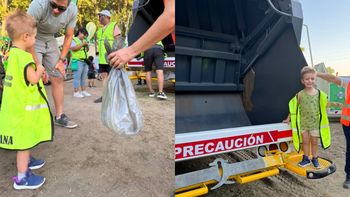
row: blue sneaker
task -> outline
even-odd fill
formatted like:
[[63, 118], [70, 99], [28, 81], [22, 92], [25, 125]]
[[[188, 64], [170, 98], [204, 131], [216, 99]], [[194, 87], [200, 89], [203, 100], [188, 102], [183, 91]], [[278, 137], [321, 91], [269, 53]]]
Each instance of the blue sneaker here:
[[45, 178], [44, 177], [33, 174], [29, 168], [26, 173], [26, 176], [20, 180], [19, 181], [17, 176], [15, 176], [12, 178], [14, 182], [13, 187], [18, 190], [27, 189], [36, 189], [40, 187], [44, 184], [45, 180]]
[[37, 159], [31, 156], [30, 155], [30, 160], [28, 166], [29, 169], [32, 170], [38, 169], [44, 166], [45, 162], [45, 161], [41, 159]]
[[320, 169], [321, 167], [318, 161], [318, 157], [313, 157], [315, 158], [311, 158], [313, 159], [311, 160], [315, 168]]
[[311, 162], [309, 158], [307, 157], [309, 156], [303, 155], [303, 159], [302, 160], [298, 165], [301, 167], [305, 167], [310, 164], [311, 164]]

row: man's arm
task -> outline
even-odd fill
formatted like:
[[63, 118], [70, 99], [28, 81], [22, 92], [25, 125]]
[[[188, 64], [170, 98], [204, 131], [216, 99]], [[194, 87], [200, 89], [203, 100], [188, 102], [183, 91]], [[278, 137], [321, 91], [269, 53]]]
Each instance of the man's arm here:
[[111, 53], [108, 57], [110, 61], [110, 65], [118, 67], [122, 66], [129, 61], [138, 54], [144, 51], [149, 48], [168, 35], [175, 29], [175, 0], [167, 0], [164, 11], [163, 12], [149, 29], [132, 45], [130, 47], [124, 48], [115, 52]]
[[332, 83], [337, 84], [335, 85], [341, 86], [341, 78], [338, 77], [327, 73], [323, 73], [317, 72], [317, 76], [320, 77], [320, 78]]
[[[73, 43], [70, 48], [72, 51], [77, 51], [81, 49], [82, 47], [87, 46], [88, 46], [87, 42], [83, 41], [85, 42], [83, 42], [80, 44], [75, 43], [73, 46]], [[73, 39], [72, 43], [75, 41]]]
[[55, 67], [55, 69], [59, 70], [62, 74], [63, 75], [65, 75], [64, 64], [63, 60], [65, 59], [67, 55], [70, 48], [71, 42], [73, 38], [74, 34], [74, 28], [67, 28], [62, 49], [61, 53], [59, 57], [59, 59]]

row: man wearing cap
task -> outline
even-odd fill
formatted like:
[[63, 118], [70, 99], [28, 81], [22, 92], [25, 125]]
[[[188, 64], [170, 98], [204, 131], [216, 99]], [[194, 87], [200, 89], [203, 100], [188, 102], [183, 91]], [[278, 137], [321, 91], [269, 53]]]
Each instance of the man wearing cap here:
[[346, 174], [345, 180], [343, 184], [343, 188], [350, 189], [350, 80], [348, 79], [338, 77], [331, 74], [317, 72], [317, 76], [327, 81], [335, 84], [344, 88], [345, 88], [346, 94], [345, 100], [344, 104], [342, 108], [342, 113], [340, 121], [342, 125], [346, 143], [345, 163], [345, 167], [344, 170]]
[[[112, 47], [113, 40], [116, 39], [119, 35], [120, 37], [120, 32], [118, 27], [115, 22], [111, 22], [110, 20], [111, 14], [108, 10], [102, 10], [102, 11], [98, 13], [99, 21], [102, 26], [103, 24], [103, 27], [98, 29], [97, 34], [98, 46], [99, 58], [98, 56], [99, 62], [99, 68], [98, 72], [101, 74], [103, 82], [103, 86], [104, 85], [109, 73], [111, 68], [106, 59], [106, 50], [104, 46], [104, 40], [107, 39]], [[98, 103], [102, 102], [102, 96], [93, 102]]]
[[[63, 113], [64, 95], [63, 85], [65, 72], [64, 64], [74, 33], [74, 29], [76, 24], [78, 11], [76, 5], [69, 0], [33, 0], [28, 9], [28, 13], [33, 16], [37, 23], [37, 32], [35, 45], [35, 49], [31, 50], [35, 63], [45, 66], [47, 74], [49, 74], [52, 85], [52, 92], [55, 108], [55, 124], [67, 128], [74, 128], [78, 125], [72, 121]], [[59, 51], [56, 39], [53, 36], [58, 32], [65, 27], [65, 36], [62, 51]]]

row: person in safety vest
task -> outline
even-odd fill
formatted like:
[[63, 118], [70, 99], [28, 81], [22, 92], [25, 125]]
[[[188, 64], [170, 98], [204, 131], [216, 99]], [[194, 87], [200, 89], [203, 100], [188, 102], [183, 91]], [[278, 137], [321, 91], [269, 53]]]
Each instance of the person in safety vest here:
[[[149, 49], [144, 52], [144, 63], [145, 67], [146, 77], [147, 86], [149, 90], [149, 97], [153, 97], [157, 96], [158, 99], [163, 99], [163, 100], [167, 99], [167, 95], [163, 92], [164, 80], [164, 75], [163, 71], [164, 67], [164, 47], [161, 41], [158, 42], [158, 43]], [[156, 96], [155, 92], [152, 86], [152, 78], [151, 76], [152, 66], [154, 64], [156, 68], [157, 78], [158, 88], [158, 92]]]
[[338, 85], [345, 88], [346, 95], [345, 100], [345, 102], [342, 108], [342, 113], [340, 121], [342, 125], [346, 141], [346, 154], [345, 169], [346, 176], [345, 181], [343, 185], [344, 188], [350, 189], [350, 80], [348, 79], [341, 78], [327, 73], [323, 73], [317, 72], [317, 76], [327, 81]]
[[13, 187], [16, 189], [35, 189], [40, 187], [45, 181], [44, 177], [33, 174], [31, 170], [40, 168], [45, 164], [45, 160], [36, 159], [30, 155], [30, 150], [41, 143], [53, 140], [53, 119], [50, 111], [47, 97], [41, 77], [45, 75], [45, 68], [41, 65], [35, 65], [32, 54], [28, 52], [34, 46], [36, 33], [36, 23], [33, 17], [22, 11], [18, 10], [7, 18], [6, 25], [7, 32], [13, 42], [13, 46], [10, 50], [4, 85], [2, 106], [0, 112], [0, 149], [17, 150], [17, 168], [18, 174], [12, 178], [14, 182]]
[[[116, 51], [108, 55], [108, 57], [111, 66], [113, 66], [117, 68], [121, 68], [128, 62], [137, 55], [151, 47], [155, 44], [174, 31], [175, 27], [175, 0], [164, 0], [164, 10], [163, 12], [146, 32], [134, 43], [130, 46]], [[173, 39], [175, 43], [175, 36], [173, 36]]]
[[[101, 76], [103, 81], [103, 85], [104, 85], [108, 77], [111, 67], [108, 63], [106, 59], [107, 50], [105, 49], [104, 42], [106, 38], [112, 47], [112, 45], [114, 40], [118, 38], [120, 35], [120, 31], [116, 23], [117, 22], [110, 22], [111, 14], [108, 10], [102, 10], [102, 11], [98, 13], [99, 23], [104, 26], [100, 28], [99, 28], [97, 32], [98, 52], [99, 53], [98, 60], [99, 68], [98, 72]], [[98, 103], [102, 102], [102, 96], [93, 102]]]
[[[316, 72], [313, 68], [306, 66], [301, 69], [301, 82], [304, 86], [304, 89], [296, 94], [296, 96], [291, 99], [289, 103], [289, 108], [290, 114], [284, 122], [291, 122], [293, 143], [296, 151], [300, 152], [300, 145], [302, 142], [302, 149], [304, 154], [302, 160], [298, 165], [304, 167], [312, 163], [316, 169], [321, 167], [318, 161], [318, 139], [320, 139], [322, 147], [325, 149], [329, 148], [331, 144], [331, 138], [329, 125], [326, 111], [328, 98], [325, 93], [315, 88]], [[312, 158], [310, 161], [310, 142], [311, 144], [311, 150]]]
[[[88, 35], [88, 31], [84, 28], [80, 28], [82, 29], [79, 29], [71, 44], [72, 56], [72, 61], [71, 68], [73, 72], [73, 83], [74, 91], [73, 96], [77, 98], [80, 98], [92, 96], [86, 90], [86, 82], [88, 71], [89, 66], [88, 63], [88, 57], [87, 53], [88, 49], [88, 43], [84, 40]], [[81, 91], [78, 90], [80, 89]]]

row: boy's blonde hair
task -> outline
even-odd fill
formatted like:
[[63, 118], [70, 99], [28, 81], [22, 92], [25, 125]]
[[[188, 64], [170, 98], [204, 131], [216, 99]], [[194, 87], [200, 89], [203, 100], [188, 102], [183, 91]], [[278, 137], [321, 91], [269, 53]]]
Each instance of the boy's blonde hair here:
[[304, 75], [308, 73], [316, 74], [316, 70], [313, 68], [309, 66], [304, 66], [301, 70], [301, 74], [300, 72], [301, 76], [301, 79], [303, 79]]
[[12, 14], [6, 18], [6, 30], [11, 40], [15, 40], [25, 33], [32, 34], [35, 32], [36, 28], [36, 22], [33, 17], [26, 13], [25, 11], [18, 9]]

